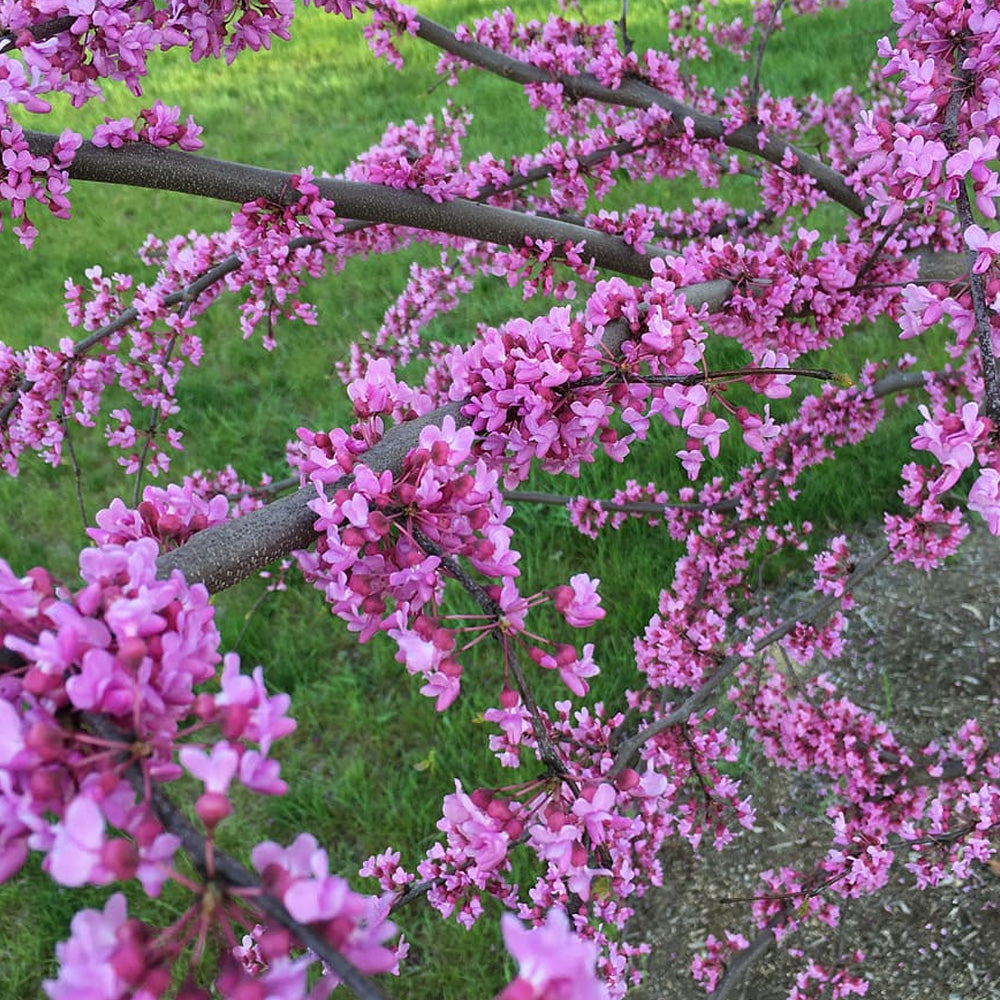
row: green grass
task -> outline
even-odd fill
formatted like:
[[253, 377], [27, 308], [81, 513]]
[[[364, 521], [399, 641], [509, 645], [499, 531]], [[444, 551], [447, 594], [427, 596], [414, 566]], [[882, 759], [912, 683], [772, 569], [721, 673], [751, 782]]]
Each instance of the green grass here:
[[[263, 663], [270, 686], [290, 692], [299, 730], [286, 741], [283, 767], [292, 790], [282, 799], [248, 802], [242, 820], [226, 833], [235, 849], [265, 837], [287, 842], [304, 827], [328, 846], [334, 868], [352, 874], [367, 855], [393, 844], [412, 866], [432, 840], [440, 803], [458, 775], [468, 787], [514, 781], [488, 754], [478, 714], [496, 698], [497, 666], [489, 648], [469, 664], [461, 701], [443, 716], [418, 691], [383, 640], [358, 648], [311, 589], [293, 582], [288, 594], [263, 596], [264, 584], [253, 578], [214, 599], [221, 629], [248, 664]], [[111, 90], [107, 103], [31, 123], [39, 129], [88, 128], [104, 117], [133, 113], [155, 95], [191, 114], [205, 127], [206, 154], [290, 170], [305, 164], [334, 173], [378, 139], [386, 122], [432, 114], [449, 98], [477, 112], [467, 149], [505, 155], [537, 148], [544, 136], [537, 122], [524, 116], [518, 91], [499, 80], [471, 75], [455, 93], [436, 83], [433, 53], [416, 43], [404, 46], [409, 66], [403, 77], [371, 59], [358, 29], [310, 9], [299, 13], [291, 42], [225, 66], [189, 63], [177, 52], [153, 60], [145, 103]], [[299, 425], [329, 427], [344, 422], [348, 409], [333, 367], [361, 328], [374, 329], [404, 282], [410, 260], [434, 261], [437, 252], [423, 250], [358, 263], [307, 290], [320, 312], [319, 326], [286, 325], [272, 354], [240, 339], [236, 305], [226, 300], [213, 307], [201, 323], [206, 363], [183, 380], [181, 422], [187, 449], [175, 462], [174, 475], [231, 462], [250, 480], [263, 471], [281, 477], [285, 443]], [[15, 346], [56, 343], [69, 333], [62, 311], [62, 279], [92, 266], [144, 275], [134, 252], [146, 235], [225, 228], [231, 208], [168, 194], [79, 184], [70, 224], [39, 218], [38, 248], [26, 255], [6, 233], [0, 245], [4, 273], [5, 339]], [[522, 565], [525, 592], [559, 583], [582, 566], [599, 576], [609, 616], [592, 631], [605, 672], [595, 683], [595, 695], [611, 700], [633, 676], [632, 640], [655, 610], [659, 588], [669, 583], [680, 547], [633, 522], [593, 543], [572, 530], [561, 507], [517, 510], [515, 524], [526, 544]], [[777, 92], [829, 94], [844, 82], [863, 82], [877, 36], [888, 31], [887, 4], [869, 3], [800, 23], [772, 39], [762, 81]], [[0, 481], [0, 550], [17, 572], [42, 563], [70, 580], [84, 535], [70, 469], [53, 472], [26, 458], [20, 479]], [[486, 920], [470, 934], [416, 906], [399, 917], [413, 948], [403, 979], [386, 985], [400, 999], [487, 997], [508, 975], [495, 921]], [[41, 979], [54, 974], [53, 941], [64, 939], [76, 908], [100, 905], [106, 893], [56, 888], [32, 863], [20, 878], [0, 887], [0, 999], [35, 996]], [[833, 469], [817, 468], [804, 479], [802, 501], [779, 516], [813, 520], [822, 532], [866, 520], [895, 502], [899, 463], [915, 421], [911, 410], [891, 417], [876, 441], [855, 448]], [[580, 481], [535, 477], [534, 488], [608, 496], [629, 477], [674, 489], [687, 483], [675, 460], [677, 435], [661, 427], [623, 469], [608, 462], [584, 469]], [[431, 331], [441, 340], [465, 340], [476, 324], [549, 308], [540, 298], [525, 304], [501, 282], [480, 279], [476, 294]], [[82, 497], [88, 517], [132, 486], [110, 462], [99, 433], [77, 431]], [[822, 363], [848, 372], [900, 348], [889, 324], [879, 324], [838, 345]], [[667, 4], [634, 5], [630, 29], [640, 48], [657, 43]], [[662, 185], [637, 197], [671, 207], [707, 193], [690, 183]], [[422, 11], [449, 24], [483, 13], [480, 2], [423, 4]], [[707, 68], [709, 82], [729, 87], [752, 69], [725, 55]], [[741, 446], [729, 445], [708, 471], [731, 476], [749, 456]], [[589, 17], [618, 17], [620, 4], [584, 2]], [[169, 893], [154, 908], [167, 915], [180, 895]], [[738, 177], [721, 194], [740, 201]], [[843, 214], [831, 207], [824, 217], [834, 227]], [[616, 192], [608, 204], [626, 204], [625, 194]], [[739, 358], [731, 344], [718, 357]]]

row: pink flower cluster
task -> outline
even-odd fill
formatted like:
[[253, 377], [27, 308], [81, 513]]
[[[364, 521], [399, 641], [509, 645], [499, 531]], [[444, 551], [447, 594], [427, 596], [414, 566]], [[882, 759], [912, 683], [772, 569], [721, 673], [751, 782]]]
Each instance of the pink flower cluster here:
[[[285, 716], [289, 698], [267, 694], [259, 668], [251, 677], [241, 673], [236, 655], [225, 657], [218, 693], [198, 692], [200, 687], [216, 676], [218, 636], [204, 587], [187, 588], [178, 574], [168, 580], [156, 580], [157, 543], [146, 537], [120, 545], [111, 543], [81, 553], [80, 567], [85, 586], [74, 594], [61, 590], [41, 568], [18, 580], [4, 563], [0, 619], [3, 647], [12, 658], [5, 669], [0, 707], [4, 733], [0, 765], [4, 776], [2, 870], [7, 877], [24, 863], [29, 848], [43, 852], [52, 877], [67, 884], [103, 883], [137, 874], [149, 892], [157, 892], [165, 873], [157, 863], [171, 857], [178, 842], [155, 822], [147, 802], [137, 801], [123, 771], [140, 743], [144, 749], [135, 762], [149, 779], [164, 781], [179, 777], [177, 740], [211, 724], [220, 725], [225, 737], [208, 759], [196, 745], [186, 744], [179, 751], [180, 764], [203, 779], [220, 805], [236, 772], [244, 786], [270, 795], [283, 792], [276, 762], [267, 757], [271, 743], [295, 727]], [[121, 735], [119, 744], [90, 738], [66, 723], [74, 713], [95, 713], [108, 717]], [[106, 832], [106, 822], [134, 839], [116, 839]], [[109, 768], [109, 753], [121, 752], [124, 763]], [[182, 726], [193, 713], [197, 720], [193, 728]]]
[[[432, 424], [420, 431], [417, 449], [409, 453], [397, 475], [388, 470], [377, 475], [360, 461], [352, 466], [346, 440], [336, 451], [330, 436], [300, 432], [307, 452], [302, 466], [321, 493], [309, 506], [317, 514], [316, 529], [321, 533], [314, 552], [297, 553], [301, 570], [324, 594], [333, 611], [364, 641], [383, 630], [398, 644], [398, 659], [425, 682], [421, 692], [435, 698], [438, 711], [447, 708], [459, 694], [461, 672], [459, 653], [492, 633], [505, 643], [525, 632], [524, 616], [530, 608], [550, 599], [549, 594], [523, 599], [515, 586], [517, 555], [510, 550], [509, 507], [504, 504], [497, 486], [498, 477], [483, 460], [471, 458], [475, 434], [471, 426], [458, 427], [453, 417], [446, 416], [439, 427]], [[452, 561], [464, 558], [477, 573], [503, 582], [489, 589], [484, 625], [453, 625], [437, 611]], [[550, 595], [555, 607], [573, 627], [586, 627], [603, 616], [594, 582], [583, 573]], [[369, 422], [393, 408], [392, 394], [401, 389], [384, 361], [373, 362], [363, 396], [359, 382], [354, 384], [355, 410]], [[554, 653], [526, 644], [527, 651], [541, 666], [558, 670], [569, 687], [582, 695], [586, 690], [585, 678], [598, 672], [589, 655], [578, 658], [572, 646], [559, 647]], [[338, 487], [347, 466], [353, 478], [329, 497], [324, 486]], [[384, 391], [376, 391], [374, 377], [380, 377]], [[505, 668], [504, 689], [509, 684]]]
[[[293, 918], [305, 925], [312, 925], [346, 958], [358, 968], [369, 973], [398, 971], [398, 962], [406, 955], [407, 947], [401, 942], [391, 949], [384, 943], [396, 934], [396, 926], [388, 918], [387, 900], [354, 893], [344, 878], [330, 874], [327, 854], [310, 834], [302, 834], [286, 849], [271, 841], [258, 844], [252, 851], [252, 863], [261, 876], [262, 886], [283, 902]], [[311, 1000], [323, 1000], [340, 982], [327, 969], [320, 986], [309, 993]], [[269, 949], [258, 945], [254, 950], [254, 959], [273, 962], [276, 950], [273, 945]], [[307, 961], [301, 963], [300, 990], [304, 991]], [[303, 995], [289, 991], [288, 997]]]
[[196, 533], [262, 506], [262, 501], [254, 496], [253, 491], [240, 482], [234, 470], [230, 467], [218, 474], [207, 476], [201, 473], [185, 478], [180, 485], [171, 484], [164, 488], [149, 486], [144, 489], [142, 502], [134, 510], [117, 498], [96, 515], [97, 527], [88, 529], [88, 536], [99, 545], [120, 544], [145, 537], [155, 538], [161, 552], [181, 545]]
[[[59, 218], [68, 218], [70, 213], [68, 171], [82, 137], [66, 129], [54, 143], [52, 157], [31, 155], [21, 126], [11, 118], [8, 109], [11, 98], [9, 91], [16, 86], [23, 73], [19, 64], [0, 54], [0, 94], [8, 90], [0, 108], [0, 199], [8, 204], [9, 219], [15, 220], [14, 231], [26, 249], [31, 249], [38, 230], [27, 214], [28, 203], [35, 201]], [[43, 108], [33, 107], [33, 102], [25, 100], [16, 103], [25, 103], [29, 110], [48, 110], [47, 105]]]
[[518, 976], [498, 995], [497, 1000], [554, 1000], [571, 997], [581, 1000], [608, 1000], [607, 988], [594, 976], [597, 953], [594, 945], [575, 936], [564, 913], [553, 909], [543, 925], [524, 929], [512, 915], [506, 914], [502, 922], [504, 942], [508, 950], [518, 963]]
[[[178, 573], [167, 580], [155, 579], [156, 544], [149, 536], [121, 544], [110, 541], [81, 553], [82, 588], [74, 594], [56, 585], [41, 568], [18, 580], [4, 562], [0, 567], [0, 876], [7, 880], [25, 863], [29, 849], [42, 853], [44, 870], [58, 883], [72, 887], [138, 879], [149, 896], [158, 896], [165, 880], [174, 879], [196, 895], [189, 911], [163, 932], [126, 915], [124, 896], [116, 893], [101, 912], [87, 909], [74, 918], [70, 940], [59, 946], [60, 975], [44, 985], [52, 1000], [77, 996], [85, 985], [90, 997], [114, 1000], [133, 990], [155, 999], [171, 986], [171, 969], [182, 951], [196, 940], [199, 953], [207, 936], [221, 946], [223, 960], [216, 986], [225, 996], [242, 996], [251, 987], [290, 1000], [304, 995], [311, 958], [294, 957], [295, 938], [270, 925], [252, 947], [233, 957], [215, 923], [246, 920], [244, 903], [193, 883], [171, 865], [182, 839], [170, 830], [151, 789], [187, 772], [204, 786], [193, 810], [209, 835], [233, 810], [229, 787], [235, 781], [258, 794], [281, 795], [287, 789], [269, 752], [274, 741], [295, 729], [287, 714], [289, 696], [268, 694], [260, 667], [246, 676], [235, 654], [221, 655], [204, 587], [187, 588]], [[273, 844], [258, 844], [252, 856], [266, 889], [281, 898], [293, 919], [311, 925], [363, 972], [394, 970], [407, 948], [383, 944], [394, 933], [385, 902], [351, 892], [345, 880], [327, 875], [325, 852], [305, 833], [286, 851]], [[118, 520], [148, 534], [149, 513], [117, 511]], [[309, 996], [323, 999], [339, 982], [327, 971]], [[152, 494], [144, 503], [154, 511], [162, 497]], [[221, 729], [222, 739], [206, 737], [206, 728]], [[211, 853], [204, 860], [212, 877]]]
[[203, 143], [198, 137], [202, 131], [190, 115], [184, 125], [179, 125], [180, 111], [178, 107], [168, 107], [158, 100], [153, 106], [139, 113], [140, 124], [129, 118], [113, 120], [106, 118], [104, 123], [95, 127], [92, 141], [95, 146], [117, 148], [128, 142], [145, 142], [163, 149], [173, 144], [186, 151], [193, 151], [202, 147]]

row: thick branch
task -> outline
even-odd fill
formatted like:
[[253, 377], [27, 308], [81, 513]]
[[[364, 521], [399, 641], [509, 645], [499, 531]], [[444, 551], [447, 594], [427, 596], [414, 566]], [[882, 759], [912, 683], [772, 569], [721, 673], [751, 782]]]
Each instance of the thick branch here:
[[[203, 582], [210, 592], [216, 592], [232, 586], [294, 550], [309, 548], [315, 540], [314, 514], [307, 505], [317, 496], [315, 487], [309, 486], [235, 520], [199, 532], [182, 546], [160, 557], [157, 564], [160, 576], [167, 576], [175, 569], [181, 570], [189, 583]], [[439, 426], [449, 414], [459, 428], [468, 424], [468, 419], [461, 414], [464, 400], [445, 405], [417, 419], [390, 428], [382, 439], [364, 454], [363, 461], [376, 472], [391, 470], [398, 475], [406, 455], [416, 446], [422, 427], [432, 425]], [[682, 289], [687, 301], [695, 310], [704, 305], [717, 309], [732, 293], [732, 284], [726, 281], [712, 281]], [[628, 335], [628, 324], [615, 320], [607, 326], [602, 344], [611, 356], [616, 356]], [[329, 489], [334, 490], [348, 485], [351, 477], [346, 475]]]
[[[580, 255], [602, 269], [642, 278], [651, 278], [650, 259], [665, 255], [652, 251], [642, 256], [618, 237], [551, 219], [461, 199], [439, 203], [420, 192], [330, 178], [313, 179], [322, 197], [333, 201], [340, 218], [395, 225], [463, 237], [522, 249], [528, 236], [536, 241], [551, 241], [555, 246], [557, 260], [563, 243], [584, 244]], [[72, 179], [178, 192], [239, 204], [263, 199], [279, 206], [293, 201], [292, 174], [134, 142], [114, 150], [83, 142], [67, 172]], [[57, 135], [25, 131], [30, 151], [37, 156], [50, 156]]]
[[[68, 15], [30, 26], [25, 29], [30, 34], [34, 41], [43, 41], [70, 29], [77, 19], [76, 15]], [[0, 53], [6, 52], [16, 48], [19, 31], [7, 29], [0, 32]]]

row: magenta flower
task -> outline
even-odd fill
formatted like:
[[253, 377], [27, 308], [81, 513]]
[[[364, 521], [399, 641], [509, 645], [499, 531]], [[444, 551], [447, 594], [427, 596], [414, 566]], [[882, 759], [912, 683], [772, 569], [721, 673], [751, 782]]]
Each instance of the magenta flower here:
[[987, 421], [979, 417], [978, 405], [973, 401], [964, 405], [960, 414], [935, 412], [933, 418], [925, 405], [918, 407], [926, 421], [918, 426], [912, 444], [915, 449], [928, 450], [946, 469], [934, 487], [940, 493], [952, 487], [965, 469], [972, 465], [975, 459], [975, 445], [982, 440], [988, 429]]
[[460, 781], [455, 779], [455, 792], [445, 797], [443, 805], [443, 817], [437, 824], [438, 828], [447, 835], [449, 844], [455, 852], [460, 852], [470, 859], [477, 872], [484, 875], [493, 871], [505, 864], [510, 843], [510, 837], [505, 827], [507, 817], [499, 814], [495, 816], [479, 808], [463, 790]]
[[978, 225], [974, 224], [966, 229], [964, 234], [966, 243], [977, 255], [972, 269], [974, 274], [984, 274], [991, 266], [995, 257], [1000, 256], [1000, 230], [989, 234]]
[[119, 945], [118, 932], [126, 924], [127, 908], [125, 896], [117, 892], [107, 902], [103, 911], [85, 909], [76, 914], [71, 923], [71, 935], [68, 940], [57, 945], [56, 951], [60, 967], [57, 979], [44, 981], [43, 986], [51, 1000], [116, 1000], [125, 995], [128, 986], [117, 974], [111, 960]]
[[1000, 535], [1000, 474], [993, 468], [982, 469], [979, 477], [970, 489], [968, 500], [968, 505], [970, 509], [980, 514], [986, 521], [990, 532], [994, 535]]
[[62, 821], [56, 826], [54, 841], [46, 859], [45, 866], [51, 877], [62, 885], [78, 887], [89, 883], [102, 884], [110, 881], [112, 876], [101, 863], [101, 852], [105, 844], [105, 820], [98, 806], [92, 799], [81, 795], [74, 799], [67, 809]]
[[498, 995], [497, 1000], [609, 1000], [606, 986], [598, 980], [595, 970], [598, 950], [594, 944], [572, 933], [567, 916], [561, 909], [551, 909], [544, 925], [526, 929], [511, 913], [504, 914], [501, 925], [505, 946], [518, 963], [518, 976]]
[[579, 628], [588, 627], [605, 616], [605, 612], [600, 606], [600, 597], [597, 591], [600, 580], [591, 578], [588, 574], [582, 573], [571, 576], [569, 585], [556, 588], [553, 592], [553, 600], [557, 610], [562, 614], [570, 625]]
[[584, 788], [580, 797], [573, 804], [571, 812], [583, 822], [586, 832], [592, 844], [600, 844], [605, 842], [608, 832], [614, 823], [612, 812], [616, 804], [616, 794], [613, 786], [605, 782], [597, 786], [589, 785]]
[[580, 842], [583, 834], [582, 826], [568, 821], [564, 814], [557, 812], [546, 817], [545, 822], [537, 823], [528, 828], [529, 842], [538, 857], [548, 862], [556, 872], [564, 875], [585, 865], [587, 860], [587, 853]]

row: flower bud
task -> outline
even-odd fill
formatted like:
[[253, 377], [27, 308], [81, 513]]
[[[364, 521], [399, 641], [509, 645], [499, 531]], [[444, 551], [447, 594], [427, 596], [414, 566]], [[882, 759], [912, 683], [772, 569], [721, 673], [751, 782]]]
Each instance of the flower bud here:
[[36, 753], [41, 760], [47, 763], [59, 759], [62, 755], [64, 747], [64, 733], [58, 726], [43, 722], [36, 722], [29, 730], [25, 737], [25, 746]]
[[520, 701], [520, 697], [518, 693], [509, 687], [505, 686], [500, 695], [500, 704], [503, 709], [512, 709], [518, 706]]
[[195, 805], [195, 811], [207, 829], [212, 830], [217, 824], [230, 815], [232, 808], [227, 796], [219, 792], [207, 792], [200, 796]]
[[617, 775], [614, 782], [616, 788], [620, 791], [628, 791], [638, 785], [641, 779], [639, 775], [634, 769], [626, 768]]
[[133, 843], [120, 837], [105, 842], [101, 851], [101, 862], [114, 874], [117, 879], [124, 881], [133, 878], [138, 868], [139, 858], [137, 849]]

